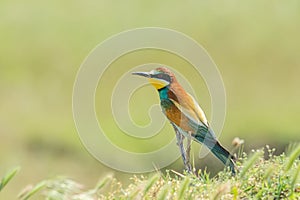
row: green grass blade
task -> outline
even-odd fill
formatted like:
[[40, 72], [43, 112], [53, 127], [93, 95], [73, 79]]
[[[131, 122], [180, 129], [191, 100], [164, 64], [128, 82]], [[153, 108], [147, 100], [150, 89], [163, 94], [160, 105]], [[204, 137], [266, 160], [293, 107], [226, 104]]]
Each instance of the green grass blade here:
[[165, 200], [166, 199], [169, 192], [169, 186], [167, 183], [161, 190], [159, 193], [158, 198], [156, 199], [161, 200]]
[[32, 189], [25, 194], [22, 194], [23, 197], [20, 198], [23, 200], [27, 200], [38, 192], [46, 186], [48, 181], [43, 181], [39, 183]]
[[8, 172], [2, 179], [0, 183], [0, 191], [4, 188], [11, 179], [19, 172], [20, 168], [21, 167], [15, 167], [15, 168]]
[[286, 171], [290, 170], [290, 169], [292, 166], [294, 162], [300, 155], [300, 145], [297, 145], [297, 146], [294, 151], [293, 150], [289, 157], [289, 159], [286, 165], [285, 170]]
[[129, 198], [130, 199], [139, 199], [139, 197], [137, 197], [139, 194], [140, 190], [141, 189], [137, 188], [135, 190], [130, 193]]
[[99, 182], [96, 186], [95, 189], [97, 191], [104, 187], [110, 180], [111, 182], [112, 176], [109, 175], [107, 176], [103, 179], [100, 181]]
[[184, 195], [187, 191], [190, 181], [189, 177], [186, 176], [182, 183], [178, 193], [178, 199], [183, 199], [184, 197]]
[[263, 174], [263, 179], [265, 180], [269, 179], [272, 174], [274, 170], [274, 166], [270, 166], [270, 167], [266, 169], [264, 176]]
[[294, 191], [296, 183], [297, 183], [299, 179], [300, 169], [300, 165], [298, 165], [298, 167], [295, 172], [294, 177], [293, 175], [291, 185], [292, 191]]
[[146, 195], [151, 188], [156, 182], [160, 177], [160, 174], [155, 174], [147, 183], [144, 190], [143, 195], [146, 196]]
[[244, 165], [244, 166], [240, 174], [240, 177], [244, 177], [244, 176], [246, 173], [255, 163], [263, 154], [263, 151], [258, 151], [252, 155], [246, 162]]

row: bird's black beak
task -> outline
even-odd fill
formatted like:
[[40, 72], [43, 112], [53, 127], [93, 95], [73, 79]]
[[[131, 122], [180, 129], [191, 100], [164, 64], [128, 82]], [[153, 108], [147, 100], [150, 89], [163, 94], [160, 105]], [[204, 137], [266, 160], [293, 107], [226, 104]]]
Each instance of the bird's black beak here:
[[148, 78], [150, 78], [151, 77], [149, 73], [150, 72], [133, 72], [132, 75], [136, 75], [141, 76]]

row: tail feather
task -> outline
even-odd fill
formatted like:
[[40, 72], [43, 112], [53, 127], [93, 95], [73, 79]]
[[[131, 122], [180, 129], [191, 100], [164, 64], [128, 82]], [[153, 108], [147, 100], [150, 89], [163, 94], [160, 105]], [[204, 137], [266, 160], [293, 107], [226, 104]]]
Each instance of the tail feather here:
[[224, 165], [229, 166], [233, 174], [235, 174], [235, 160], [233, 156], [223, 147], [221, 145], [217, 140], [214, 133], [212, 129], [202, 126], [198, 126], [197, 129], [197, 133], [193, 136], [196, 141], [200, 143], [202, 143], [208, 147], [217, 158], [221, 160]]
[[229, 166], [233, 174], [235, 174], [235, 165], [234, 156], [231, 155], [225, 148], [221, 146], [219, 142], [216, 142], [216, 143], [211, 150], [214, 155], [223, 162], [224, 165]]

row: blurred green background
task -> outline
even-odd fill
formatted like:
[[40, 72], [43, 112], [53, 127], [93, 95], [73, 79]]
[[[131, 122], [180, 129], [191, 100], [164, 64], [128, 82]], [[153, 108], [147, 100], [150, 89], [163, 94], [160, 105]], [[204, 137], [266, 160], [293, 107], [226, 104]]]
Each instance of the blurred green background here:
[[[224, 129], [220, 139], [225, 146], [230, 147], [232, 139], [236, 136], [245, 139], [245, 149], [248, 150], [268, 144], [280, 153], [289, 142], [299, 141], [300, 99], [299, 81], [300, 68], [300, 1], [281, 1], [263, 2], [258, 0], [221, 2], [217, 1], [118, 1], [39, 1], [35, 0], [21, 1], [1, 0], [0, 5], [0, 127], [0, 175], [5, 173], [10, 167], [18, 165], [22, 167], [21, 171], [0, 195], [0, 199], [12, 199], [25, 185], [58, 175], [68, 176], [88, 186], [94, 185], [98, 179], [111, 172], [126, 183], [130, 174], [119, 173], [104, 166], [89, 155], [82, 145], [77, 134], [72, 116], [72, 90], [76, 74], [83, 60], [95, 46], [110, 36], [125, 30], [139, 27], [154, 26], [169, 28], [182, 32], [193, 38], [206, 49], [219, 68], [226, 88], [227, 100], [227, 114]], [[131, 67], [144, 62], [161, 61], [181, 71], [186, 63], [172, 55], [153, 51], [144, 51], [130, 55], [117, 62], [126, 64], [128, 68], [120, 70], [115, 66], [113, 72], [106, 72], [119, 76]], [[197, 97], [210, 117], [210, 98], [202, 82]], [[213, 172], [216, 159], [209, 158], [196, 163], [198, 167], [208, 166]], [[150, 87], [145, 89], [150, 96], [147, 105], [158, 100], [154, 91]], [[171, 127], [165, 127], [166, 141], [172, 136]], [[171, 168], [180, 170], [182, 166], [179, 159]], [[137, 143], [132, 151], [143, 151], [142, 146]], [[115, 128], [109, 120], [105, 125], [114, 132]], [[109, 91], [115, 80], [106, 83]], [[184, 71], [187, 76], [192, 71]], [[147, 123], [148, 118], [140, 124]], [[112, 138], [118, 134], [117, 130]]]

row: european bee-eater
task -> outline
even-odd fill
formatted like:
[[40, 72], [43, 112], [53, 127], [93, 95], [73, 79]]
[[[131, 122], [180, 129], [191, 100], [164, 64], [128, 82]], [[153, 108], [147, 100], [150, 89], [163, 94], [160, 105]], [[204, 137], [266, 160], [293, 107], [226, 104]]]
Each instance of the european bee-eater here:
[[[235, 165], [234, 158], [218, 141], [213, 131], [210, 126], [206, 117], [202, 109], [192, 96], [184, 90], [184, 88], [180, 85], [175, 76], [170, 70], [164, 67], [160, 67], [149, 72], [135, 72], [131, 74], [142, 76], [148, 78], [149, 81], [158, 91], [160, 99], [160, 104], [163, 112], [174, 128], [176, 132], [180, 133], [181, 137], [191, 138], [198, 143], [202, 143], [207, 146], [216, 157], [221, 160], [224, 164], [229, 166], [233, 174], [235, 173]], [[185, 165], [188, 164], [187, 169], [190, 170], [189, 157], [189, 153], [185, 152], [181, 152]], [[177, 137], [181, 151], [183, 150], [181, 139]]]

